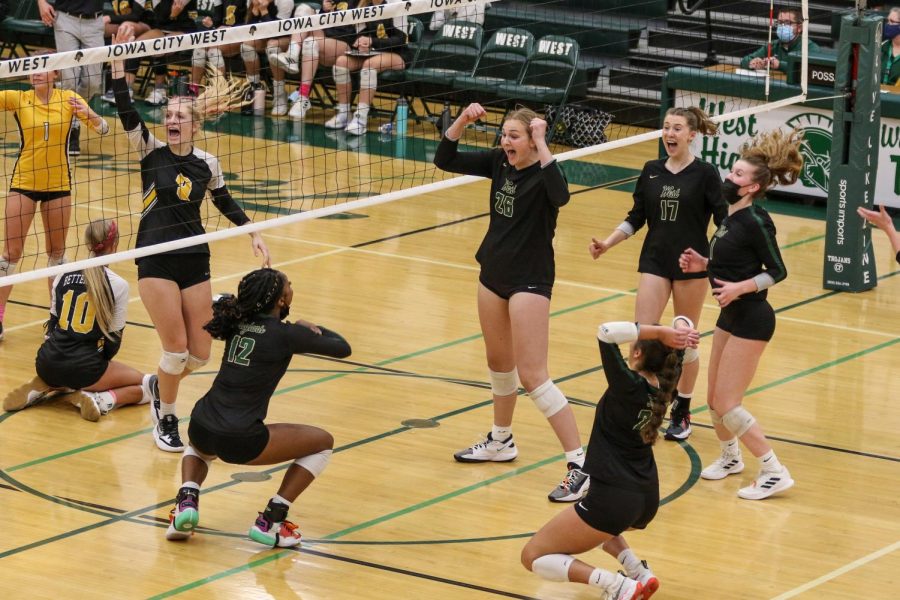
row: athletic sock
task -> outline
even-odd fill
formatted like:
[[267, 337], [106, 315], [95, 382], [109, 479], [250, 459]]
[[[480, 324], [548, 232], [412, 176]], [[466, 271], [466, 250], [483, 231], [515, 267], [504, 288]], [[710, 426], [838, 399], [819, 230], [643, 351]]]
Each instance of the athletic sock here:
[[491, 438], [496, 441], [500, 441], [501, 442], [506, 440], [512, 435], [511, 426], [504, 426], [492, 425]]
[[160, 411], [159, 409], [160, 418], [164, 417], [168, 415], [176, 415], [175, 407], [175, 403], [160, 402]]
[[691, 402], [693, 393], [685, 394], [678, 392], [672, 408], [672, 413], [685, 414], [690, 414]]
[[567, 463], [574, 463], [579, 467], [583, 467], [585, 458], [585, 452], [582, 446], [577, 449], [570, 451], [566, 451], [565, 455]]
[[780, 463], [773, 450], [771, 450], [759, 458], [761, 465], [761, 471], [769, 473], [776, 472], [780, 472], [783, 468], [782, 464]]

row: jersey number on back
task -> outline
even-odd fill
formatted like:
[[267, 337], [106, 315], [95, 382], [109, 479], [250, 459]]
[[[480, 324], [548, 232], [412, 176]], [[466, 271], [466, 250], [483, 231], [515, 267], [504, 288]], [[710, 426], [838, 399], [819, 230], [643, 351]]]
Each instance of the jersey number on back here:
[[80, 293], [76, 296], [74, 290], [68, 290], [64, 295], [58, 323], [60, 328], [64, 330], [70, 329], [77, 333], [85, 334], [91, 332], [94, 326], [95, 320], [95, 310], [90, 301], [87, 293]]
[[652, 411], [649, 409], [642, 409], [638, 414], [638, 420], [633, 429], [634, 430], [640, 431], [644, 426], [650, 419], [652, 415]]
[[242, 366], [249, 366], [250, 362], [249, 357], [255, 346], [255, 339], [236, 335], [232, 338], [227, 359], [227, 361]]

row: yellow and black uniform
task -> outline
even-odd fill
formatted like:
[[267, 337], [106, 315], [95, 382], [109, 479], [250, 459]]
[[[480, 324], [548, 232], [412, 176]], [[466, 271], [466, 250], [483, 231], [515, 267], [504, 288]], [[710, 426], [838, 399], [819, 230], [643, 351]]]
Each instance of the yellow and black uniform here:
[[[71, 183], [71, 173], [67, 151], [74, 111], [69, 103], [70, 97], [85, 103], [74, 91], [53, 88], [48, 103], [44, 104], [39, 101], [34, 90], [21, 91], [11, 90], [0, 91], [0, 109], [11, 111], [19, 129], [21, 141], [20, 152], [13, 170], [11, 190], [19, 192], [36, 201], [54, 199], [70, 195]], [[78, 117], [86, 125], [91, 126], [87, 117]]]
[[[357, 32], [356, 25], [339, 25], [326, 28], [324, 31], [326, 37], [343, 41], [349, 45], [353, 44], [358, 36]], [[339, 0], [333, 3], [332, 12], [350, 10], [356, 8], [358, 4], [358, 0]], [[323, 8], [323, 12], [327, 12]]]
[[112, 13], [109, 15], [111, 24], [121, 24], [125, 22], [141, 22], [144, 10], [143, 6], [140, 0], [115, 0], [111, 3]]
[[443, 137], [435, 153], [434, 164], [440, 169], [456, 173], [491, 178], [490, 215], [488, 230], [475, 258], [481, 266], [480, 283], [505, 300], [517, 292], [531, 292], [550, 298], [555, 277], [554, 249], [552, 245], [559, 209], [569, 201], [570, 196], [567, 182], [561, 168], [555, 160], [543, 167], [539, 162], [520, 170], [508, 164], [504, 150], [498, 148], [488, 151], [458, 153], [458, 141]]
[[722, 309], [716, 327], [740, 338], [767, 341], [772, 338], [775, 328], [775, 313], [767, 299], [767, 288], [785, 279], [787, 272], [775, 237], [776, 231], [774, 223], [766, 210], [754, 204], [729, 215], [721, 224], [710, 242], [709, 261], [707, 267], [710, 281], [713, 288], [719, 287], [715, 279], [727, 282], [738, 282], [753, 278], [757, 283], [758, 291], [742, 295]]
[[[217, 209], [235, 225], [242, 225], [251, 221], [228, 192], [220, 164], [216, 157], [195, 147], [185, 157], [174, 154], [168, 145], [153, 136], [134, 108], [124, 78], [113, 78], [113, 87], [119, 116], [131, 144], [140, 154], [143, 205], [137, 237], [136, 247], [142, 247], [204, 234], [200, 207], [209, 192]], [[184, 289], [209, 278], [209, 249], [206, 243], [138, 259], [138, 277], [160, 277], [176, 281]], [[159, 272], [162, 264], [165, 273]]]
[[51, 287], [50, 318], [47, 325], [47, 335], [37, 354], [35, 366], [37, 374], [51, 387], [82, 389], [98, 382], [121, 346], [121, 335], [126, 323], [129, 288], [127, 281], [105, 267], [105, 274], [113, 294], [114, 306], [110, 329], [115, 334], [112, 339], [105, 337], [96, 320], [96, 308], [92, 305], [82, 271], [61, 274], [56, 277]]
[[609, 386], [598, 403], [583, 470], [591, 477], [591, 484], [586, 497], [575, 505], [576, 512], [583, 521], [595, 529], [617, 536], [630, 528], [644, 529], [656, 515], [659, 504], [659, 478], [652, 447], [643, 440], [640, 429], [645, 419], [649, 418], [651, 399], [656, 397], [658, 389], [629, 367], [616, 344], [598, 340], [603, 370]]
[[692, 247], [705, 256], [708, 246], [707, 231], [711, 216], [718, 227], [727, 214], [727, 205], [721, 195], [721, 180], [715, 167], [697, 158], [678, 173], [671, 173], [665, 165], [667, 159], [651, 160], [646, 163], [635, 186], [633, 207], [622, 224], [618, 228], [628, 235], [632, 235], [646, 223], [648, 228], [639, 259], [638, 271], [673, 280], [704, 278], [706, 273], [683, 273], [678, 264], [678, 260], [685, 247]]
[[363, 29], [357, 33], [357, 37], [369, 36], [372, 41], [371, 46], [373, 50], [398, 54], [404, 60], [405, 66], [409, 66], [412, 56], [408, 44], [408, 36], [402, 25], [398, 21], [406, 22], [404, 16], [397, 19], [387, 19], [363, 23]]
[[320, 326], [321, 336], [303, 325], [284, 322], [274, 316], [262, 314], [238, 326], [237, 332], [227, 341], [220, 368], [209, 391], [199, 400], [192, 411], [189, 432], [191, 444], [204, 454], [217, 456], [226, 462], [237, 464], [249, 462], [258, 456], [268, 443], [269, 433], [264, 423], [271, 397], [295, 354], [314, 354], [344, 359], [351, 354], [351, 348], [347, 341], [337, 333]]

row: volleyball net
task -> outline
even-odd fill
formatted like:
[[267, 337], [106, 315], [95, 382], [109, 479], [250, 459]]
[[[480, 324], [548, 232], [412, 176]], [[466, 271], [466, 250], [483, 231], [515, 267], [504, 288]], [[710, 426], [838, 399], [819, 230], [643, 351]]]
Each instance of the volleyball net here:
[[[95, 95], [89, 105], [111, 125], [105, 137], [81, 127], [79, 155], [63, 154], [71, 170], [72, 212], [66, 240], [68, 264], [46, 267], [47, 245], [40, 210], [27, 232], [17, 274], [0, 277], [0, 287], [82, 268], [121, 261], [343, 213], [360, 212], [377, 205], [469, 183], [477, 178], [455, 177], [436, 169], [431, 161], [442, 130], [469, 102], [481, 102], [490, 113], [468, 130], [462, 143], [465, 148], [487, 148], [496, 145], [503, 116], [517, 106], [529, 106], [552, 122], [552, 149], [561, 161], [599, 171], [617, 155], [609, 152], [636, 144], [652, 145], [647, 158], [655, 157], [662, 112], [669, 106], [699, 105], [725, 124], [750, 123], [755, 115], [805, 100], [810, 25], [806, 1], [798, 5], [802, 42], [782, 74], [771, 61], [751, 75], [737, 73], [742, 55], [776, 43], [777, 13], [770, 5], [723, 1], [706, 3], [707, 11], [680, 3], [672, 10], [666, 0], [420, 0], [352, 3], [353, 8], [323, 12], [320, 4], [273, 0], [271, 12], [285, 18], [250, 24], [228, 23], [228, 3], [213, 27], [70, 52], [35, 53], [27, 44], [7, 44], [0, 62], [0, 91], [30, 90], [29, 76], [56, 70], [61, 78], [92, 65], [102, 65], [107, 89], [109, 60], [123, 60], [135, 79], [129, 82], [135, 108], [157, 139], [166, 140], [164, 104], [150, 101], [159, 89], [168, 97], [203, 92], [203, 67], [223, 68], [236, 83], [249, 82], [246, 106], [204, 123], [194, 145], [218, 158], [227, 187], [254, 223], [235, 228], [208, 202], [201, 211], [206, 234], [135, 249], [143, 207], [140, 156], [128, 143], [114, 105]], [[368, 23], [382, 23], [377, 35], [391, 35], [391, 26], [408, 37], [405, 70], [380, 71], [363, 130], [328, 127], [341, 101], [335, 80], [344, 76], [328, 66], [325, 50], [318, 51], [319, 66], [309, 92], [310, 105], [300, 119], [293, 110], [302, 73], [292, 73], [283, 62], [295, 43], [303, 61], [309, 47], [305, 39], [337, 26], [362, 31]], [[22, 167], [20, 141], [23, 133], [40, 142], [41, 132], [23, 132], [21, 119], [9, 102], [0, 116], [0, 179], [7, 190]], [[85, 224], [100, 217], [119, 220], [120, 249], [114, 254], [90, 259], [80, 241]], [[359, 72], [351, 69], [351, 114], [358, 108], [361, 81]], [[39, 184], [47, 165], [31, 161], [31, 179]], [[742, 45], [723, 44], [722, 39], [740, 37]], [[356, 67], [369, 56], [351, 56]], [[708, 20], [724, 29], [709, 31]]]

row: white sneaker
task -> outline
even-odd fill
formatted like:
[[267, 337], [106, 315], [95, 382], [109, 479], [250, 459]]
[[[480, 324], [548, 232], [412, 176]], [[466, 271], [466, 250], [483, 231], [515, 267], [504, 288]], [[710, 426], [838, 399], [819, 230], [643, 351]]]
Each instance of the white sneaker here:
[[154, 88], [147, 96], [144, 101], [148, 104], [155, 106], [161, 106], [167, 104], [167, 96], [165, 88]]
[[102, 401], [101, 401], [97, 392], [81, 391], [81, 397], [79, 403], [80, 414], [83, 419], [93, 422], [98, 421], [101, 415], [107, 414], [108, 411], [104, 410]]
[[299, 73], [300, 69], [300, 62], [291, 58], [288, 52], [279, 52], [274, 57], [275, 62], [288, 73], [295, 74]]
[[353, 119], [349, 122], [345, 128], [345, 131], [349, 134], [359, 136], [364, 135], [367, 130], [367, 120], [362, 119], [359, 115], [359, 113], [354, 113]]
[[141, 385], [142, 393], [142, 399], [138, 404], [151, 404], [151, 416], [154, 425], [159, 419], [159, 395], [158, 376], [154, 374], [145, 374], [142, 379]]
[[652, 595], [659, 589], [659, 581], [650, 569], [646, 560], [641, 560], [639, 568], [634, 572], [627, 575], [642, 584], [643, 590], [643, 600], [649, 600]]
[[492, 438], [492, 434], [489, 431], [485, 439], [464, 450], [459, 451], [454, 454], [454, 458], [460, 462], [508, 462], [514, 460], [517, 456], [518, 452], [511, 434], [505, 441], [496, 441]]
[[787, 468], [782, 466], [782, 470], [775, 472], [761, 472], [760, 474], [751, 486], [741, 488], [738, 492], [738, 496], [743, 499], [754, 500], [764, 499], [793, 487], [794, 483]]
[[110, 88], [108, 89], [101, 95], [100, 100], [105, 103], [116, 104], [114, 91]]
[[607, 600], [642, 600], [643, 587], [641, 583], [628, 577], [624, 576], [619, 573], [618, 576], [620, 580], [611, 587], [606, 590], [606, 596]]
[[153, 436], [157, 446], [163, 451], [172, 452], [183, 452], [185, 448], [178, 431], [178, 420], [176, 416], [172, 415], [166, 415], [160, 419], [153, 430]]
[[292, 119], [297, 120], [303, 120], [307, 112], [311, 106], [311, 103], [308, 97], [301, 96], [293, 105], [287, 115]]
[[276, 94], [273, 99], [273, 103], [271, 113], [272, 116], [285, 116], [288, 112], [288, 104], [287, 97], [285, 93]]
[[716, 461], [701, 471], [700, 476], [705, 479], [710, 480], [719, 480], [733, 474], [738, 474], [744, 470], [744, 464], [741, 459], [741, 454], [732, 455], [723, 453]]
[[344, 130], [347, 126], [349, 119], [349, 113], [339, 112], [335, 114], [336, 115], [324, 123], [324, 127], [327, 129], [337, 129]]

